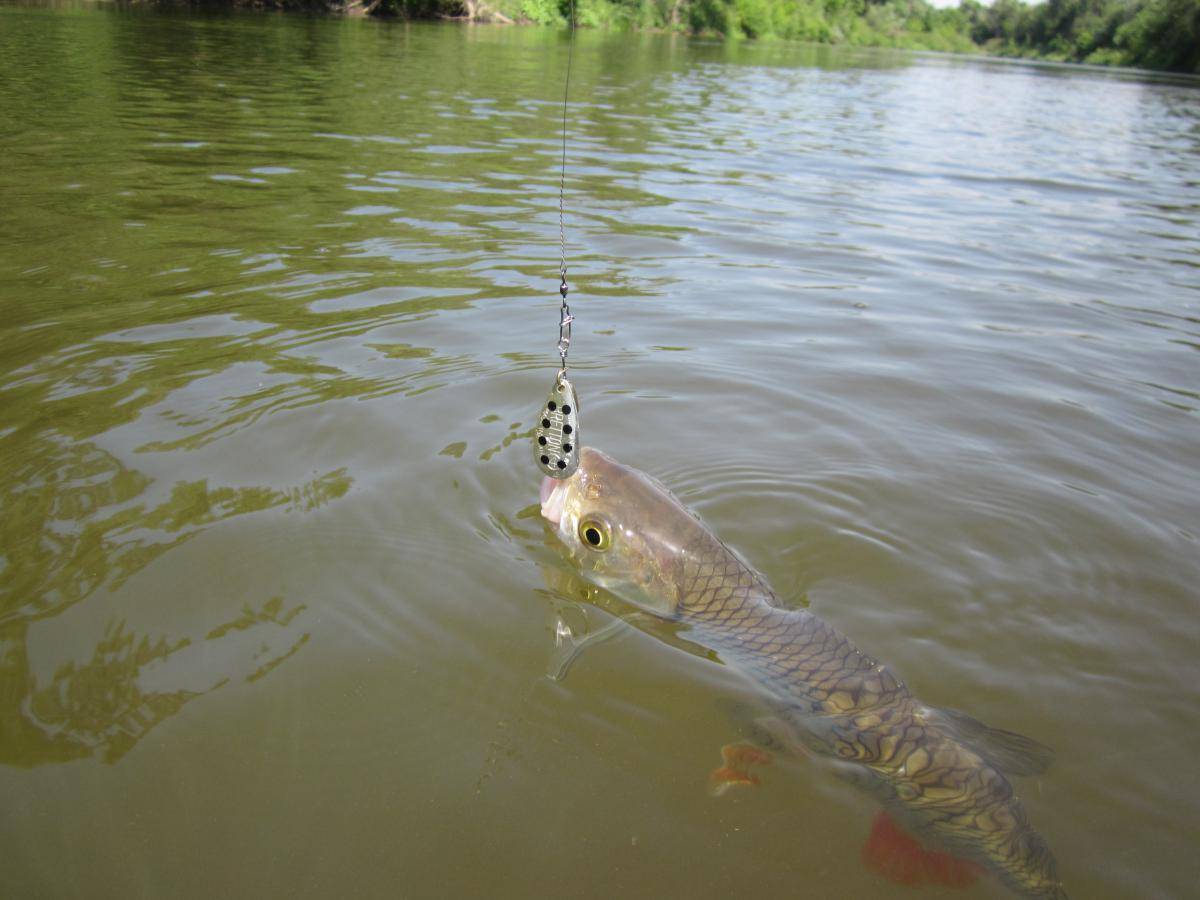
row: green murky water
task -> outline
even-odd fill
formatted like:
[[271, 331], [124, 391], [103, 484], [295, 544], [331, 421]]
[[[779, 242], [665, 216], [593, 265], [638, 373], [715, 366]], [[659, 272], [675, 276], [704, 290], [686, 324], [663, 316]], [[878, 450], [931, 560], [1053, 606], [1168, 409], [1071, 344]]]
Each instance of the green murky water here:
[[[747, 688], [717, 664], [681, 651], [664, 625], [589, 649], [560, 684], [545, 679], [559, 619], [580, 633], [623, 609], [571, 578], [535, 512], [537, 480], [525, 438], [554, 371], [558, 107], [567, 47], [555, 32], [265, 16], [166, 15], [91, 7], [1, 6], [0, 31], [0, 821], [5, 897], [1001, 897], [986, 881], [966, 890], [898, 888], [861, 865], [873, 800], [806, 764], [764, 768], [760, 788], [709, 798], [704, 781], [738, 728], [726, 710]], [[577, 369], [587, 440], [664, 480], [795, 603], [804, 602], [902, 675], [918, 695], [1055, 746], [1056, 766], [1017, 785], [1076, 898], [1193, 897], [1200, 879], [1197, 769], [1200, 535], [1200, 91], [1194, 81], [941, 58], [582, 33], [577, 44], [567, 190]]]

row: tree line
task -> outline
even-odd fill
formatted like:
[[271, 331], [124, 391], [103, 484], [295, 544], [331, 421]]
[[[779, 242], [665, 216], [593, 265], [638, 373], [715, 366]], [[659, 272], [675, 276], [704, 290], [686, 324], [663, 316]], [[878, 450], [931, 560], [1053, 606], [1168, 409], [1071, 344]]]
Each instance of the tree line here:
[[[778, 38], [822, 43], [964, 52], [1145, 68], [1200, 74], [1200, 0], [1049, 0], [1037, 4], [1016, 0], [996, 0], [989, 6], [977, 0], [961, 0], [957, 8], [937, 9], [924, 0], [574, 0], [576, 22], [586, 27], [673, 30], [697, 34], [758, 38]], [[223, 0], [239, 5], [339, 9], [410, 18], [454, 18], [561, 25], [567, 22], [571, 0]]]
[[1018, 0], [996, 0], [989, 8], [974, 0], [964, 0], [958, 9], [973, 43], [989, 51], [1005, 55], [1033, 56], [1068, 61], [1129, 66], [1200, 74], [1200, 0], [1052, 0], [1032, 7]]

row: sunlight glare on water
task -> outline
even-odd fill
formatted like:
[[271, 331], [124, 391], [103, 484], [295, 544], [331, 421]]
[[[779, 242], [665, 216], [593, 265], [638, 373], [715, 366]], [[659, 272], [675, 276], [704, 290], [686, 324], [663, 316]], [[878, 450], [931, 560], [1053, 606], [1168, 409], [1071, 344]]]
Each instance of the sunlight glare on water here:
[[[802, 760], [763, 769], [761, 786], [710, 798], [704, 780], [741, 727], [728, 713], [751, 689], [663, 624], [633, 628], [582, 653], [563, 680], [551, 681], [556, 631], [592, 632], [626, 609], [573, 575], [540, 518], [528, 434], [555, 371], [558, 159], [566, 37], [552, 31], [260, 15], [203, 15], [71, 5], [0, 5], [0, 819], [6, 896], [774, 897], [1004, 896], [999, 887], [904, 889], [864, 867], [859, 856], [876, 810], [870, 797]], [[571, 357], [587, 441], [662, 480], [795, 605], [805, 604], [899, 674], [918, 696], [1054, 746], [1056, 765], [1016, 784], [1075, 898], [1175, 898], [1195, 893], [1197, 704], [1200, 348], [1200, 91], [1196, 80], [943, 57], [583, 31], [574, 52], [566, 195], [575, 338]]]

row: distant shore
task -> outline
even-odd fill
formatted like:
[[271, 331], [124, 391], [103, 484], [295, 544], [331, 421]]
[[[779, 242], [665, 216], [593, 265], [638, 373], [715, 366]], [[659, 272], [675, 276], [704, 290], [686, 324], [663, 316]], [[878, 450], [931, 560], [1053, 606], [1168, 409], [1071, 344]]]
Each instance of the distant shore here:
[[[975, 0], [961, 0], [959, 7], [937, 9], [924, 0], [590, 0], [575, 6], [580, 27], [636, 31], [669, 31], [714, 37], [792, 40], [826, 44], [968, 53], [1200, 74], [1200, 0], [1049, 0], [1034, 6], [1019, 0], [996, 0], [988, 7]], [[133, 5], [172, 7], [247, 8], [419, 20], [450, 20], [475, 23], [565, 25], [572, 6], [567, 0], [270, 0], [128, 0]]]

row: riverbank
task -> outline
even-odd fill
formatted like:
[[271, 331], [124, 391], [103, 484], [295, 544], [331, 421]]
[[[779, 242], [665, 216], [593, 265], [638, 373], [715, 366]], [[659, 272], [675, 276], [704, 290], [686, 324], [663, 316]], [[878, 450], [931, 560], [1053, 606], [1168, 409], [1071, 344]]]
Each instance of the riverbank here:
[[[1200, 0], [1052, 0], [1032, 6], [1019, 0], [997, 0], [988, 7], [975, 0], [963, 0], [957, 8], [938, 9], [921, 0], [581, 0], [575, 6], [576, 20], [581, 27], [629, 30], [658, 30], [727, 38], [783, 39], [827, 44], [997, 55], [1200, 74]], [[252, 0], [179, 3], [170, 0], [146, 0], [155, 5], [227, 6], [414, 19], [449, 19], [484, 23], [561, 25], [567, 22], [570, 6], [562, 0]]]

